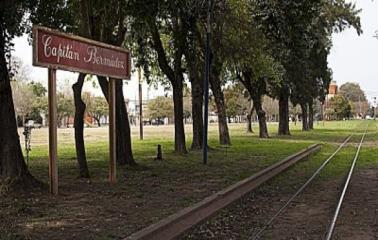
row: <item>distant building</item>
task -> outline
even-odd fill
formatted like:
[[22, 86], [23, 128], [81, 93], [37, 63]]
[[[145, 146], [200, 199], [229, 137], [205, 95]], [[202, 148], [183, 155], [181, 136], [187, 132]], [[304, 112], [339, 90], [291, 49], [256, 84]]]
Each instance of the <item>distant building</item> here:
[[328, 100], [334, 97], [338, 94], [338, 86], [336, 82], [337, 81], [332, 81], [329, 86], [329, 92], [327, 96], [327, 100]]
[[325, 99], [325, 102], [322, 108], [321, 109], [321, 115], [323, 119], [331, 120], [330, 115], [328, 114], [330, 114], [327, 110], [328, 109], [330, 104], [329, 105], [330, 99], [331, 99], [336, 96], [337, 96], [338, 92], [338, 86], [336, 82], [337, 81], [332, 81], [329, 86], [328, 93]]

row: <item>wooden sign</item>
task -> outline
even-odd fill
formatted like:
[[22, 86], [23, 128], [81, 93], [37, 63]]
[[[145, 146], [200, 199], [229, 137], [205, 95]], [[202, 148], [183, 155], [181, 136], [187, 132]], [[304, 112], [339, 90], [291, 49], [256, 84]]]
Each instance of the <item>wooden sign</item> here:
[[69, 34], [65, 34], [45, 27], [37, 26], [33, 26], [33, 65], [56, 69], [85, 73], [109, 77], [119, 79], [130, 79], [130, 71], [131, 63], [129, 51], [122, 48], [106, 44], [77, 36]]
[[58, 69], [97, 75], [109, 77], [109, 158], [110, 162], [109, 171], [109, 182], [116, 183], [116, 106], [116, 83], [117, 79], [130, 79], [130, 74], [131, 60], [129, 51], [122, 48], [59, 32], [45, 27], [37, 26], [33, 26], [33, 65], [48, 68], [48, 79], [49, 127], [49, 172], [50, 192], [54, 195], [58, 195], [58, 167], [57, 163], [58, 159], [57, 152], [58, 145], [57, 140], [57, 109], [56, 86], [56, 70]]

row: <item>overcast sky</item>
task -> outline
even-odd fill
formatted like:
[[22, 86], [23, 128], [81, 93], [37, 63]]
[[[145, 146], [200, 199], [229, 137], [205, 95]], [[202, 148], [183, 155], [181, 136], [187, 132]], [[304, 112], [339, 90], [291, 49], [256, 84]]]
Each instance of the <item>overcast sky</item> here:
[[329, 64], [333, 71], [333, 77], [339, 85], [346, 82], [358, 82], [361, 86], [368, 96], [368, 100], [371, 101], [372, 97], [378, 97], [378, 39], [374, 38], [375, 32], [378, 28], [378, 1], [364, 0], [357, 1], [351, 1], [356, 3], [357, 7], [362, 9], [361, 18], [361, 22], [364, 33], [359, 37], [354, 29], [350, 29], [333, 36], [333, 46], [329, 60]]
[[[354, 29], [350, 29], [333, 36], [333, 46], [329, 60], [329, 64], [333, 71], [333, 78], [340, 85], [346, 82], [358, 82], [366, 93], [369, 100], [378, 95], [378, 39], [372, 37], [378, 28], [378, 1], [364, 0], [360, 0], [356, 3], [357, 7], [362, 9], [361, 20], [364, 33], [359, 37]], [[27, 36], [14, 39], [15, 47], [15, 51], [13, 55], [21, 58], [25, 65], [30, 66], [30, 79], [40, 81], [47, 86], [47, 69], [36, 67], [32, 67], [32, 50], [27, 41]], [[131, 80], [124, 88], [125, 96], [132, 100], [136, 99], [138, 90], [137, 79], [134, 74]], [[57, 77], [58, 81], [58, 85], [64, 85], [68, 79], [70, 84], [74, 84], [77, 74], [62, 71], [58, 71]], [[157, 95], [163, 94], [162, 89], [156, 91], [153, 89], [147, 90], [146, 84], [143, 85], [144, 97], [152, 98]], [[93, 91], [97, 94], [101, 94], [99, 88], [95, 89], [87, 82], [83, 90], [88, 91]]]

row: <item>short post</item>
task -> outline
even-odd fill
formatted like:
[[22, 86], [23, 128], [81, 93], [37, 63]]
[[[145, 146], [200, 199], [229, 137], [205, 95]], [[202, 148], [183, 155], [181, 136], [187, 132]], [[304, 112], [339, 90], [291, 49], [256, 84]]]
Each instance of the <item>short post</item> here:
[[116, 181], [116, 83], [117, 79], [109, 78], [109, 154], [110, 159], [109, 174], [109, 182], [111, 183], [115, 183]]
[[49, 121], [49, 173], [50, 193], [53, 195], [58, 195], [58, 179], [57, 156], [57, 110], [56, 87], [56, 69], [48, 68], [48, 103], [49, 117], [48, 115]]
[[162, 161], [163, 160], [162, 153], [162, 148], [160, 144], [158, 144], [157, 147], [157, 157], [154, 159], [157, 160]]

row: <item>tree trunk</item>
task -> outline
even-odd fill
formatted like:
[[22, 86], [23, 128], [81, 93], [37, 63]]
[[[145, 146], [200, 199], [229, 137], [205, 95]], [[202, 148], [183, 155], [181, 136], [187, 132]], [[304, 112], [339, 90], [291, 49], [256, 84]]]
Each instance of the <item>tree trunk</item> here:
[[27, 189], [34, 186], [38, 183], [29, 172], [24, 160], [22, 152], [18, 133], [12, 94], [9, 75], [5, 55], [5, 45], [3, 29], [0, 29], [0, 95], [0, 153], [0, 180], [4, 180], [4, 183], [9, 184], [12, 188], [14, 187]]
[[150, 28], [153, 46], [157, 53], [159, 65], [161, 70], [167, 77], [172, 85], [173, 91], [174, 112], [175, 138], [175, 152], [186, 154], [187, 152], [186, 147], [185, 136], [183, 106], [183, 84], [184, 78], [183, 74], [182, 61], [183, 54], [186, 47], [184, 41], [185, 43], [185, 32], [181, 30], [181, 26], [179, 23], [178, 18], [174, 18], [172, 22], [173, 28], [174, 38], [173, 44], [175, 49], [174, 54], [173, 69], [170, 65], [166, 55], [160, 35], [158, 28], [155, 21], [147, 21]]
[[79, 169], [79, 177], [84, 178], [89, 178], [90, 176], [88, 168], [85, 149], [84, 136], [84, 116], [86, 108], [86, 104], [83, 101], [81, 95], [85, 77], [86, 74], [80, 73], [76, 83], [72, 85], [73, 92], [74, 96], [75, 114], [74, 118], [75, 138], [76, 153]]
[[314, 118], [314, 114], [313, 101], [312, 99], [309, 103], [309, 109], [308, 124], [310, 130], [313, 130], [314, 128], [314, 123], [313, 125]]
[[96, 126], [101, 127], [100, 118], [96, 117], [92, 117], [96, 120], [97, 124], [98, 125]]
[[[132, 149], [131, 144], [131, 134], [129, 120], [123, 93], [123, 81], [119, 80], [116, 84], [116, 104], [117, 102], [116, 111], [116, 130], [117, 134], [116, 138], [117, 152], [117, 165], [123, 165], [127, 164], [130, 165], [137, 165], [133, 157]], [[109, 103], [108, 81], [105, 77], [97, 76], [100, 86], [105, 97]]]
[[[201, 150], [203, 146], [203, 95], [204, 91], [203, 87], [203, 76], [201, 73], [202, 69], [199, 65], [200, 61], [195, 48], [194, 46], [193, 49], [187, 49], [185, 52], [185, 56], [191, 64], [188, 64], [189, 78], [191, 85], [192, 107], [192, 123], [193, 135], [191, 149], [194, 150]], [[191, 26], [195, 31], [196, 24], [192, 22]], [[193, 38], [192, 40], [194, 45], [195, 45]]]
[[231, 145], [231, 142], [227, 123], [226, 106], [225, 108], [224, 96], [221, 87], [221, 83], [219, 77], [220, 73], [214, 70], [214, 67], [212, 73], [210, 77], [210, 83], [212, 92], [214, 96], [217, 109], [218, 120], [219, 134], [219, 140], [221, 145]]
[[252, 118], [253, 112], [255, 108], [254, 106], [255, 105], [251, 106], [249, 113], [247, 115], [247, 133], [253, 133], [252, 124]]
[[192, 78], [192, 73], [190, 77], [191, 79], [191, 83], [192, 89], [191, 93], [192, 97], [192, 120], [193, 136], [191, 148], [193, 150], [201, 150], [203, 146], [203, 83], [199, 77], [197, 76], [193, 76]]
[[279, 99], [279, 124], [278, 135], [290, 135], [289, 124], [289, 102], [287, 94], [288, 93], [282, 92]]
[[266, 114], [262, 107], [262, 104], [260, 99], [254, 99], [254, 107], [256, 108], [256, 112], [258, 116], [259, 126], [259, 137], [262, 138], [267, 138], [269, 137], [268, 132], [266, 120]]
[[191, 149], [194, 150], [201, 150], [203, 147], [203, 130], [204, 126], [203, 113], [203, 102], [204, 86], [203, 81], [204, 77], [203, 73], [204, 71], [203, 67], [204, 63], [201, 59], [199, 49], [201, 48], [202, 42], [199, 38], [200, 32], [198, 28], [197, 19], [193, 18], [189, 20], [189, 28], [193, 35], [188, 38], [188, 43], [190, 47], [185, 48], [184, 53], [185, 57], [189, 63], [188, 65], [189, 77], [191, 84], [192, 108], [192, 123], [193, 135]]
[[308, 105], [305, 103], [301, 103], [300, 106], [301, 106], [302, 114], [302, 129], [303, 131], [307, 131], [309, 130], [308, 119]]
[[185, 134], [183, 118], [184, 114], [183, 113], [183, 82], [181, 81], [177, 81], [174, 83], [172, 83], [173, 92], [174, 112], [175, 142], [175, 152], [186, 154], [187, 152], [186, 147]]

